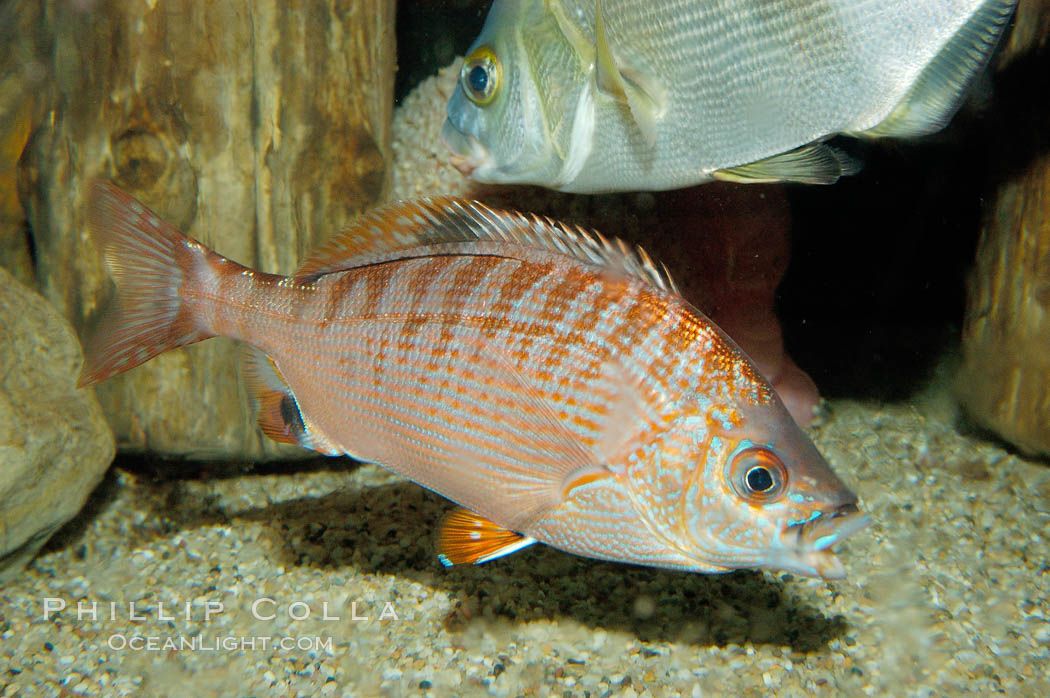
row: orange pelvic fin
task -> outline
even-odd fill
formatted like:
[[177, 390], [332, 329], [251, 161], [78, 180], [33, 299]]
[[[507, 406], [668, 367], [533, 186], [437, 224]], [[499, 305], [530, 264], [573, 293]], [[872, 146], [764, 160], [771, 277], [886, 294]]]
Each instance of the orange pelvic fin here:
[[444, 518], [438, 530], [438, 558], [444, 566], [449, 567], [458, 564], [480, 564], [512, 553], [537, 542], [536, 539], [508, 530], [469, 510], [458, 508]]
[[194, 242], [129, 195], [109, 184], [92, 180], [88, 194], [87, 226], [96, 247], [101, 252], [117, 283], [117, 298], [85, 345], [85, 360], [78, 386], [90, 385], [135, 367], [163, 352], [214, 336], [185, 304], [182, 292], [184, 285], [197, 274], [210, 251]]
[[241, 368], [242, 379], [257, 412], [257, 424], [265, 435], [276, 442], [297, 445], [329, 455], [341, 455], [342, 451], [327, 441], [301, 413], [297, 400], [272, 359], [260, 350], [245, 345], [242, 355]]

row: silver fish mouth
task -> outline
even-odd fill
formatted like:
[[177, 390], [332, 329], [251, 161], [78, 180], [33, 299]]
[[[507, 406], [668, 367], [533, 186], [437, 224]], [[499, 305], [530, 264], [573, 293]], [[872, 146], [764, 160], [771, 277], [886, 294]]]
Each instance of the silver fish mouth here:
[[870, 517], [860, 511], [855, 503], [849, 503], [830, 511], [822, 512], [811, 520], [786, 527], [780, 540], [791, 558], [782, 568], [809, 576], [827, 579], [841, 579], [845, 577], [845, 567], [831, 549], [835, 544], [868, 526], [871, 522]]
[[450, 120], [446, 118], [441, 133], [442, 140], [451, 153], [450, 163], [465, 176], [471, 176], [475, 170], [484, 164], [488, 158], [488, 154], [486, 150], [477, 139], [456, 129]]

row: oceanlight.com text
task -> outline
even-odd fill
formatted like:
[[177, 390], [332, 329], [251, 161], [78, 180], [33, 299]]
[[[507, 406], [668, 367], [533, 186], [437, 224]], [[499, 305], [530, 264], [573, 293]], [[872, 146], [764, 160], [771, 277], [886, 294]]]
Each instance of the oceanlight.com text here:
[[117, 651], [125, 650], [138, 651], [189, 651], [222, 652], [265, 650], [315, 652], [333, 653], [334, 645], [331, 637], [250, 636], [244, 637], [228, 636], [186, 635], [165, 636], [116, 633], [108, 637], [107, 644], [109, 649]]

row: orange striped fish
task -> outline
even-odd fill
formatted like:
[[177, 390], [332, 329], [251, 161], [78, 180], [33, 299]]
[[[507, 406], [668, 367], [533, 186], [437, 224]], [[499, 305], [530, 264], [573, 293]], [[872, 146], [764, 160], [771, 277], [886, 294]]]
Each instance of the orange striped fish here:
[[403, 203], [363, 216], [288, 277], [253, 271], [207, 249], [110, 184], [94, 182], [89, 195], [88, 227], [118, 283], [118, 299], [87, 346], [81, 385], [90, 385], [131, 368], [165, 351], [218, 335], [241, 340], [251, 347], [246, 374], [264, 432], [274, 439], [382, 465], [462, 505], [441, 525], [439, 555], [444, 565], [488, 561], [538, 541], [581, 556], [700, 572], [763, 567], [832, 579], [845, 573], [830, 547], [868, 523], [848, 490], [796, 424], [751, 362], [726, 335], [676, 293], [672, 282], [641, 250], [538, 217], [493, 210], [474, 202], [443, 197]]

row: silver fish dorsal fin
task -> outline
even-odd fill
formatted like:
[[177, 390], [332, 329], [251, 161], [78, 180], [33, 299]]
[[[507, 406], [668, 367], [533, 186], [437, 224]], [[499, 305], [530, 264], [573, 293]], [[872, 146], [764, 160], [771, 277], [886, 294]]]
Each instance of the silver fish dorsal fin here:
[[[492, 209], [479, 202], [451, 197], [436, 197], [398, 203], [362, 215], [352, 227], [336, 235], [326, 244], [310, 255], [296, 274], [298, 278], [319, 276], [323, 274], [383, 262], [441, 254], [476, 253], [481, 252], [522, 259], [527, 257], [522, 250], [563, 255], [636, 278], [665, 291], [677, 293], [677, 288], [665, 267], [656, 265], [642, 248], [630, 246], [618, 238], [607, 238], [596, 232], [535, 215]], [[496, 250], [486, 243], [500, 244]]]

